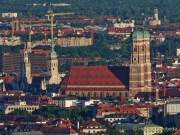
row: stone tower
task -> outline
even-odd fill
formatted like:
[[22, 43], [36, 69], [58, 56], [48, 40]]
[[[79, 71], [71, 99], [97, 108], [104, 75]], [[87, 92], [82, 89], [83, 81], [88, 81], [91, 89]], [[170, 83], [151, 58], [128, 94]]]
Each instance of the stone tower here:
[[32, 84], [32, 80], [31, 69], [31, 63], [29, 59], [29, 54], [31, 51], [31, 42], [27, 42], [26, 46], [24, 50], [24, 62], [25, 70], [25, 74], [27, 81], [28, 84]]
[[150, 34], [146, 31], [137, 31], [133, 33], [132, 37], [133, 39], [133, 43], [131, 55], [130, 74], [130, 79], [129, 86], [130, 92], [133, 97], [140, 92], [148, 93], [152, 91], [151, 84], [151, 71], [150, 52]]
[[154, 9], [154, 18], [155, 20], [159, 20], [158, 13], [158, 9]]
[[58, 70], [58, 60], [57, 55], [54, 48], [54, 45], [52, 45], [52, 49], [50, 54], [50, 58], [48, 67], [50, 75], [49, 83], [47, 84], [59, 84], [61, 80], [60, 77]]

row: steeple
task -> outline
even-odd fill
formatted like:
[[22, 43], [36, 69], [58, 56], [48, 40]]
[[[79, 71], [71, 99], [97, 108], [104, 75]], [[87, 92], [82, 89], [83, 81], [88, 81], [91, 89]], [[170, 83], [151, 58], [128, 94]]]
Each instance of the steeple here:
[[27, 49], [28, 43], [24, 51], [24, 60], [25, 70], [25, 74], [27, 81], [28, 84], [32, 84], [32, 80], [31, 71], [31, 63], [29, 59], [29, 52], [28, 47]]
[[[49, 64], [48, 66], [50, 77], [48, 84], [59, 84], [61, 80], [60, 77], [58, 70], [58, 60], [57, 55], [55, 51], [54, 35], [54, 30], [53, 32], [54, 26], [53, 20], [54, 16], [51, 16], [51, 50]], [[53, 12], [52, 10], [51, 13]]]
[[57, 55], [54, 49], [54, 45], [52, 45], [51, 53], [50, 54], [49, 66], [48, 70], [49, 68], [50, 77], [49, 84], [59, 84], [61, 80], [60, 77], [58, 70], [58, 60]]
[[[29, 55], [31, 52], [31, 48], [32, 44], [31, 40], [31, 36], [29, 36], [30, 38], [29, 37], [29, 42], [27, 42], [26, 46], [25, 44], [24, 55], [24, 60], [25, 70], [25, 74], [27, 81], [28, 84], [32, 84], [32, 80], [31, 69], [31, 63], [29, 59]], [[28, 34], [31, 35], [31, 32]]]
[[53, 37], [52, 36], [51, 50], [49, 64], [49, 69], [48, 67], [50, 75], [49, 84], [59, 84], [61, 80], [60, 77], [58, 70], [58, 58], [55, 50], [55, 46]]
[[54, 44], [50, 45], [53, 46], [51, 48], [51, 52], [50, 56], [53, 60], [54, 58], [57, 59], [57, 55], [55, 49], [55, 45]]

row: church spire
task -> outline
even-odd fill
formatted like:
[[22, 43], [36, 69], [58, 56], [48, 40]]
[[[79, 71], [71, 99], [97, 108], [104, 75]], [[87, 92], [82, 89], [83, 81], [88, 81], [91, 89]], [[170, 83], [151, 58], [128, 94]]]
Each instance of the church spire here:
[[51, 50], [49, 64], [49, 69], [48, 67], [50, 75], [49, 84], [59, 84], [61, 80], [60, 77], [58, 70], [58, 59], [55, 49], [54, 39], [52, 38], [51, 46]]
[[[31, 63], [29, 59], [29, 55], [31, 52], [31, 46], [32, 44], [31, 39], [31, 35], [29, 38], [29, 42], [27, 42], [26, 46], [25, 44], [24, 55], [24, 60], [25, 70], [25, 74], [27, 81], [28, 84], [32, 84], [32, 80], [31, 69]], [[29, 34], [30, 36], [31, 34], [31, 29]]]

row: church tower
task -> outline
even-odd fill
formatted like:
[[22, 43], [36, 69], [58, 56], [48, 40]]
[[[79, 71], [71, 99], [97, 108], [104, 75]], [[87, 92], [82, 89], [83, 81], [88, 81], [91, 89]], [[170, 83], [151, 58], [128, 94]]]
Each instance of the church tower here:
[[32, 80], [31, 69], [31, 63], [29, 59], [29, 54], [31, 51], [31, 42], [27, 42], [26, 46], [24, 50], [24, 60], [25, 72], [25, 76], [27, 80], [28, 85], [29, 84], [32, 84]]
[[58, 60], [57, 55], [54, 48], [55, 47], [53, 43], [52, 47], [52, 51], [51, 49], [49, 64], [48, 67], [50, 75], [49, 83], [47, 84], [59, 84], [61, 80], [60, 77], [58, 70]]
[[137, 31], [132, 34], [133, 42], [133, 43], [131, 55], [130, 74], [130, 79], [129, 86], [130, 92], [133, 97], [140, 92], [147, 93], [151, 92], [152, 91], [151, 84], [151, 71], [150, 52], [150, 36], [149, 32], [145, 31]]

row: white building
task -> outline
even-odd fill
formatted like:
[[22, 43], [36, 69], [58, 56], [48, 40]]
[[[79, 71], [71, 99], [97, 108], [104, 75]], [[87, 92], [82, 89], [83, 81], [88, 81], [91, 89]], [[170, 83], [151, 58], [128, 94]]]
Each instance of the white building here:
[[180, 57], [180, 48], [177, 48], [176, 53], [177, 57]]
[[126, 21], [121, 21], [113, 24], [115, 28], [125, 28], [129, 27], [134, 28], [135, 26], [135, 21], [133, 20], [124, 20]]
[[85, 107], [94, 105], [99, 103], [101, 101], [99, 100], [95, 100], [91, 99], [89, 100], [81, 101], [83, 106]]
[[175, 115], [180, 113], [180, 101], [173, 101], [175, 102], [171, 102], [164, 105], [164, 114], [167, 115]]
[[109, 25], [107, 30], [109, 35], [111, 35], [116, 37], [120, 37], [120, 38], [125, 40], [126, 39], [129, 37], [130, 37], [131, 34], [134, 30], [135, 25], [135, 21], [133, 20], [123, 20], [125, 21], [120, 21], [113, 24], [114, 25]]
[[163, 133], [163, 127], [157, 125], [151, 124], [144, 126], [143, 131], [143, 135], [152, 135], [159, 134]]
[[180, 61], [177, 57], [174, 62], [172, 64], [173, 67], [178, 67], [180, 65]]
[[81, 128], [83, 133], [91, 135], [91, 134], [95, 135], [93, 134], [103, 134], [104, 133], [105, 135], [106, 131], [106, 128], [94, 119], [91, 120], [84, 124], [82, 128]]
[[150, 18], [149, 25], [154, 26], [162, 25], [161, 24], [161, 20], [159, 18], [158, 9], [154, 9], [154, 16]]
[[24, 110], [31, 113], [32, 112], [38, 109], [39, 109], [39, 105], [27, 105], [25, 101], [21, 101], [17, 102], [13, 104], [6, 104], [2, 106], [0, 106], [0, 109], [4, 111], [5, 114], [8, 114], [12, 112], [17, 109]]
[[62, 108], [68, 108], [77, 106], [77, 99], [67, 98], [58, 98], [54, 100], [56, 105]]
[[8, 13], [3, 13], [1, 14], [3, 18], [17, 18], [18, 16], [19, 15], [15, 12], [6, 12]]
[[21, 38], [19, 37], [0, 37], [0, 45], [4, 45], [13, 46], [20, 45], [21, 43]]
[[113, 115], [105, 116], [104, 120], [110, 122], [111, 123], [123, 120], [124, 120], [128, 119], [124, 116], [118, 115], [119, 114], [115, 114]]

